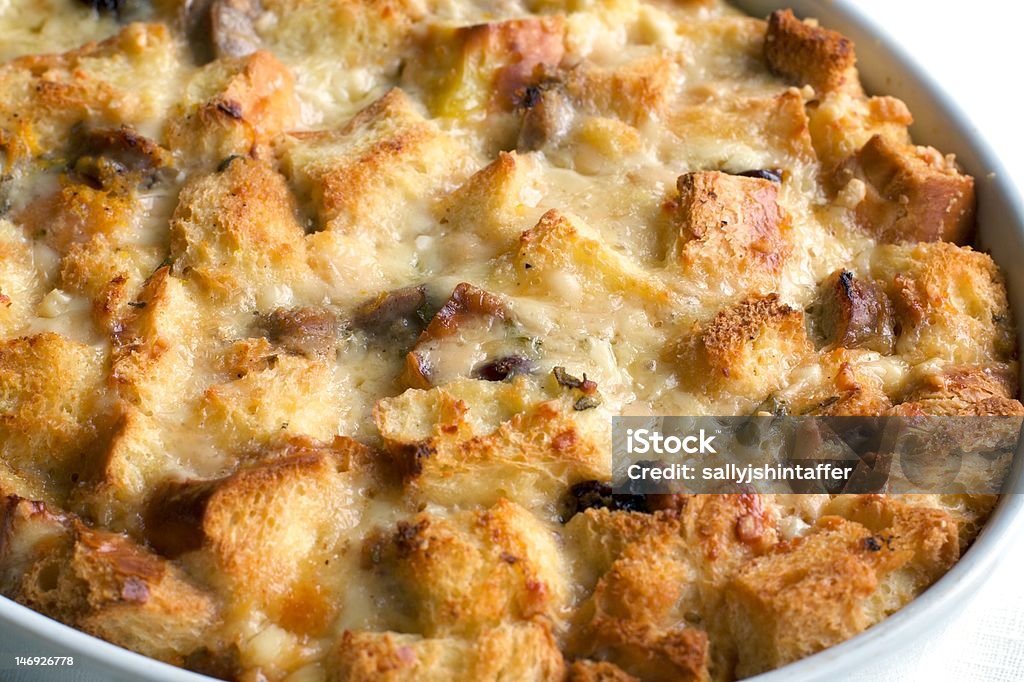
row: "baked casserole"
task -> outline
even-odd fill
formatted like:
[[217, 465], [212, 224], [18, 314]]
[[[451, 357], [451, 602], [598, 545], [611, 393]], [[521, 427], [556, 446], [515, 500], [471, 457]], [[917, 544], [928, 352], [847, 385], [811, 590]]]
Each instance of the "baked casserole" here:
[[9, 0], [0, 7], [0, 547], [0, 593], [62, 622], [142, 654], [220, 678], [240, 681], [457, 680], [734, 680], [776, 668], [854, 636], [901, 608], [945, 573], [971, 544], [995, 504], [993, 495], [614, 495], [611, 486], [611, 415], [1024, 415], [1018, 396], [1016, 335], [1001, 274], [988, 255], [974, 249], [974, 184], [949, 155], [912, 143], [910, 112], [900, 100], [862, 90], [851, 40], [786, 10], [751, 19], [718, 0], [150, 0]]

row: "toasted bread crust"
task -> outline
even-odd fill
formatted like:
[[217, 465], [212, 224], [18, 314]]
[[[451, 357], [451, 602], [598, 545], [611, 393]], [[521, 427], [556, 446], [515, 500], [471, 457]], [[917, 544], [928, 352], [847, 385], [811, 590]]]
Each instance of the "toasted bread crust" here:
[[[53, 333], [46, 333], [0, 342], [0, 391], [5, 407], [0, 416], [0, 452], [5, 463], [53, 494], [66, 495], [77, 480], [87, 472], [89, 458], [95, 453], [108, 426], [104, 406], [97, 395], [102, 383], [101, 358], [89, 347]], [[41, 452], [48, 453], [45, 459], [33, 455]]]
[[170, 251], [177, 272], [198, 282], [216, 296], [249, 299], [243, 305], [254, 306], [258, 287], [285, 281], [301, 281], [308, 272], [305, 256], [304, 230], [296, 219], [295, 201], [282, 177], [268, 163], [239, 157], [230, 162], [224, 170], [197, 177], [183, 188], [179, 206], [172, 218]]
[[770, 68], [775, 72], [800, 84], [809, 84], [820, 94], [848, 84], [853, 87], [856, 83], [855, 73], [851, 75], [856, 59], [853, 43], [840, 33], [798, 20], [789, 9], [777, 10], [770, 15], [764, 43], [764, 56]]
[[510, 109], [528, 87], [546, 70], [559, 66], [565, 51], [564, 46], [565, 19], [558, 15], [547, 17], [532, 17], [458, 27], [436, 27], [427, 33], [420, 48], [420, 57], [405, 76], [412, 81], [431, 90], [430, 107], [438, 116], [465, 113], [478, 109]]
[[450, 519], [437, 519], [426, 513], [399, 523], [382, 560], [393, 565], [378, 564], [375, 569], [392, 571], [415, 599], [418, 629], [428, 636], [474, 636], [502, 623], [539, 619], [556, 626], [561, 622], [569, 597], [564, 564], [553, 535], [528, 512], [514, 503], [502, 499], [485, 511], [462, 514]]
[[710, 372], [713, 379], [712, 390], [727, 390], [753, 396], [764, 396], [782, 386], [785, 374], [811, 346], [806, 336], [803, 313], [780, 302], [778, 295], [772, 294], [765, 297], [749, 297], [731, 308], [724, 310], [686, 339], [681, 346], [679, 361], [685, 366], [692, 361], [698, 363], [697, 368], [685, 370], [687, 377], [703, 383], [702, 372]]
[[[410, 675], [422, 680], [479, 679], [487, 680], [514, 679], [534, 681], [559, 680], [565, 675], [565, 665], [549, 629], [542, 625], [529, 623], [489, 629], [475, 639], [441, 638], [423, 638], [393, 633], [345, 631], [335, 653], [337, 665], [331, 667], [330, 680], [350, 682], [407, 679]], [[514, 656], [516, 651], [531, 651], [531, 656]]]
[[193, 77], [187, 89], [188, 97], [174, 113], [166, 133], [169, 143], [177, 154], [195, 160], [212, 169], [232, 154], [247, 155], [256, 153], [276, 136], [292, 128], [300, 115], [294, 93], [294, 78], [290, 70], [269, 52], [257, 51], [246, 56], [220, 59], [207, 65]]
[[[855, 509], [844, 509], [844, 517], [826, 516], [819, 519], [816, 531], [805, 538], [778, 546], [773, 553], [756, 560], [739, 572], [726, 599], [739, 647], [738, 675], [751, 675], [801, 657], [859, 632], [900, 606], [907, 597], [907, 591], [897, 591], [899, 573], [908, 572], [926, 582], [952, 564], [959, 554], [954, 523], [943, 511], [912, 507], [878, 497], [856, 496], [851, 501]], [[835, 581], [833, 575], [846, 575], [845, 580]]]
[[213, 597], [193, 585], [180, 569], [121, 535], [90, 529], [74, 516], [50, 513], [45, 504], [10, 496], [4, 502], [0, 559], [5, 568], [4, 591], [18, 601], [97, 636], [171, 663], [181, 664], [186, 655], [199, 647], [217, 619], [217, 605]]
[[881, 135], [875, 135], [856, 153], [838, 167], [834, 181], [837, 187], [854, 180], [865, 184], [866, 194], [856, 207], [856, 219], [862, 227], [873, 232], [881, 242], [919, 241], [941, 241], [965, 244], [970, 242], [974, 229], [975, 199], [973, 178], [962, 173], [933, 149], [915, 148], [905, 145], [901, 148]]
[[788, 223], [777, 201], [777, 185], [765, 179], [732, 176], [717, 172], [697, 172], [680, 176], [677, 182], [679, 193], [677, 216], [679, 233], [674, 252], [676, 258], [687, 274], [705, 281], [717, 279], [714, 272], [724, 266], [743, 274], [732, 285], [749, 293], [767, 293], [777, 289], [782, 268], [791, 248], [787, 240]]

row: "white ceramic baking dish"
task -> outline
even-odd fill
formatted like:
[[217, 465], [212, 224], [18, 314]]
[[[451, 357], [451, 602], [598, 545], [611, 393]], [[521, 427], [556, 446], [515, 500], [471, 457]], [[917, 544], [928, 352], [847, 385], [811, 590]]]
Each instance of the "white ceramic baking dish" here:
[[[797, 15], [817, 17], [823, 25], [840, 31], [855, 42], [861, 79], [869, 92], [894, 95], [904, 100], [916, 119], [911, 131], [916, 142], [935, 146], [946, 153], [955, 153], [959, 162], [976, 179], [979, 233], [976, 247], [990, 252], [1006, 278], [1011, 306], [1017, 317], [1019, 345], [1024, 338], [1019, 329], [1024, 317], [1024, 202], [1004, 166], [958, 106], [916, 62], [896, 44], [886, 41], [884, 32], [851, 1], [807, 0], [732, 0], [736, 5], [754, 16], [765, 16], [778, 7], [790, 6]], [[1024, 534], [1024, 452], [1019, 451], [1005, 489], [1018, 492], [1004, 495], [988, 524], [959, 562], [930, 589], [892, 616], [858, 636], [818, 654], [755, 678], [758, 682], [837, 680], [868, 668], [877, 670], [887, 657], [900, 655], [912, 643], [928, 636], [958, 613], [977, 591], [1001, 556], [1001, 549]]]
[[[976, 178], [979, 205], [980, 247], [990, 251], [1005, 275], [1019, 326], [1024, 324], [1024, 269], [1018, 266], [1024, 256], [1024, 205], [999, 161], [952, 101], [898, 46], [883, 41], [881, 32], [849, 2], [824, 2], [820, 0], [734, 0], [740, 7], [755, 16], [767, 16], [775, 7], [790, 6], [798, 16], [813, 16], [855, 40], [862, 78], [869, 91], [895, 95], [906, 101], [915, 117], [913, 132], [916, 140], [955, 153], [965, 169]], [[1001, 547], [1024, 534], [1024, 494], [1006, 495], [976, 542], [953, 569], [924, 594], [896, 614], [853, 639], [808, 658], [756, 678], [760, 682], [803, 682], [839, 679], [898, 654], [902, 646], [927, 635], [962, 608], [999, 559]], [[0, 597], [0, 681], [15, 682], [34, 680], [86, 682], [200, 682], [211, 679], [164, 664], [94, 638]], [[74, 656], [73, 667], [45, 668], [14, 667], [14, 656]], [[1012, 490], [1024, 490], [1024, 458], [1019, 454], [1011, 475]]]

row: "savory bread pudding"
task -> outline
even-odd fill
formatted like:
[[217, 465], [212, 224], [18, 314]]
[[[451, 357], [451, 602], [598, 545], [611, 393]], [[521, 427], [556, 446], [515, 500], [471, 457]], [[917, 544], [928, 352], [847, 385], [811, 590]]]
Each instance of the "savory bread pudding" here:
[[997, 499], [979, 495], [613, 495], [611, 488], [611, 415], [1019, 415], [1015, 332], [1001, 275], [989, 256], [974, 249], [974, 184], [949, 155], [912, 143], [911, 114], [899, 99], [863, 92], [850, 39], [785, 10], [754, 19], [714, 0], [9, 0], [0, 11], [0, 592], [34, 610], [142, 654], [228, 680], [304, 682], [354, 680], [733, 680], [773, 669], [854, 636], [902, 607], [946, 572], [972, 543]]

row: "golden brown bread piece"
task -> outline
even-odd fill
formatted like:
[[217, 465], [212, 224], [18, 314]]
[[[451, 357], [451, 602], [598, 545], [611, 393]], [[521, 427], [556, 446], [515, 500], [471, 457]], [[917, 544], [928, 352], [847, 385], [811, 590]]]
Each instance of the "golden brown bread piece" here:
[[594, 661], [583, 659], [574, 661], [569, 668], [567, 680], [571, 682], [638, 682], [639, 678], [627, 673], [613, 663], [605, 661]]
[[420, 87], [429, 88], [429, 107], [436, 116], [457, 116], [478, 110], [501, 109], [508, 110], [546, 70], [558, 66], [564, 54], [563, 36], [565, 29], [563, 16], [535, 17], [457, 27], [434, 25], [424, 34], [417, 58], [403, 76]]
[[850, 416], [884, 414], [892, 407], [890, 393], [897, 392], [885, 379], [873, 371], [873, 362], [878, 358], [874, 351], [848, 349], [840, 347], [830, 350], [823, 350], [819, 358], [820, 380], [814, 388], [808, 387], [795, 398], [788, 401], [785, 406], [791, 414], [819, 416]]
[[544, 214], [535, 226], [522, 233], [512, 260], [518, 288], [525, 293], [545, 291], [552, 287], [552, 278], [558, 277], [559, 294], [574, 304], [605, 305], [609, 295], [630, 295], [639, 297], [644, 303], [657, 304], [667, 302], [670, 295], [667, 288], [640, 266], [605, 245], [581, 222], [552, 209]]
[[395, 398], [380, 401], [373, 414], [385, 445], [405, 475], [408, 493], [417, 499], [490, 505], [503, 496], [531, 510], [553, 503], [568, 486], [583, 480], [608, 478], [609, 460], [598, 444], [608, 433], [599, 410], [580, 411], [573, 408], [576, 397], [567, 392], [555, 399], [530, 393], [525, 377], [511, 382], [498, 383], [463, 380], [427, 391], [412, 389]]
[[856, 60], [853, 42], [839, 33], [796, 18], [790, 9], [779, 9], [770, 15], [764, 43], [764, 56], [770, 68], [775, 72], [797, 83], [811, 85], [819, 94], [844, 87], [859, 88], [854, 67]]
[[531, 184], [531, 172], [537, 167], [534, 155], [501, 152], [497, 159], [473, 175], [461, 186], [442, 200], [440, 222], [455, 231], [471, 231], [479, 235], [482, 247], [492, 249], [496, 253], [509, 249], [529, 225], [523, 224], [521, 215], [525, 197], [525, 191]]
[[62, 175], [56, 188], [53, 192], [39, 196], [11, 216], [12, 221], [20, 225], [30, 233], [42, 238], [56, 251], [66, 254], [73, 246], [82, 244], [99, 235], [115, 239], [121, 237], [141, 208], [134, 194], [127, 188], [118, 185], [110, 188], [94, 187], [83, 179], [69, 175]]
[[118, 534], [91, 529], [72, 516], [50, 512], [44, 504], [7, 496], [0, 522], [0, 563], [4, 593], [43, 613], [109, 641], [159, 659], [180, 665], [187, 654], [201, 646], [218, 620], [218, 606], [214, 598], [194, 585], [178, 567]]
[[72, 506], [87, 517], [96, 520], [107, 528], [137, 535], [141, 521], [139, 510], [154, 486], [164, 479], [176, 467], [164, 444], [159, 421], [134, 405], [124, 402], [119, 405], [117, 418], [106, 446], [98, 455], [72, 498]]
[[1000, 495], [988, 494], [956, 495], [958, 494], [936, 495], [917, 494], [919, 495], [902, 495], [898, 497], [903, 503], [940, 509], [954, 518], [957, 524], [961, 556], [970, 547], [982, 526], [986, 523], [999, 500]]
[[664, 537], [665, 527], [674, 525], [674, 516], [665, 512], [649, 514], [615, 511], [599, 508], [589, 508], [575, 515], [565, 523], [564, 534], [567, 542], [581, 557], [578, 579], [587, 590], [592, 590], [600, 577], [604, 575], [627, 547], [650, 536]]
[[148, 278], [137, 298], [138, 305], [129, 308], [126, 317], [120, 320], [113, 335], [110, 380], [119, 397], [141, 407], [146, 412], [165, 407], [180, 398], [178, 379], [189, 365], [198, 331], [196, 319], [199, 313], [196, 299], [182, 280], [172, 275], [169, 267], [163, 266]]
[[242, 377], [209, 386], [201, 395], [197, 408], [197, 420], [202, 430], [225, 452], [238, 452], [270, 444], [280, 436], [303, 435], [328, 442], [335, 434], [340, 409], [333, 383], [332, 369], [323, 358], [273, 354], [264, 368], [255, 368]]
[[87, 472], [89, 459], [102, 444], [109, 422], [101, 392], [104, 358], [93, 348], [53, 333], [44, 333], [0, 342], [0, 458], [23, 477], [38, 482], [39, 487], [58, 497], [66, 495]]
[[706, 633], [688, 623], [679, 625], [680, 615], [697, 613], [699, 598], [695, 588], [700, 578], [685, 559], [685, 541], [676, 528], [671, 527], [626, 545], [598, 582], [590, 599], [581, 606], [577, 616], [581, 621], [569, 650], [578, 655], [610, 660], [624, 670], [643, 679], [658, 679], [707, 680], [709, 640]]
[[[709, 101], [707, 95], [695, 96], [694, 100], [665, 113], [666, 125], [678, 139], [681, 148], [690, 150], [696, 168], [718, 168], [741, 164], [732, 170], [740, 171], [771, 168], [794, 170], [818, 160], [804, 97], [798, 89], [790, 87], [778, 93], [714, 98]], [[725, 166], [719, 145], [723, 136], [730, 139]]]
[[[301, 71], [318, 97], [311, 104], [331, 118], [330, 124], [344, 123], [346, 111], [352, 103], [347, 92], [339, 92], [332, 76], [338, 73], [365, 73], [373, 83], [394, 81], [400, 72], [400, 59], [410, 53], [413, 29], [422, 24], [430, 8], [429, 4], [416, 0], [351, 0], [344, 2], [310, 2], [296, 0], [219, 0], [218, 4], [239, 7], [246, 16], [226, 30], [214, 30], [211, 38], [216, 42], [228, 42], [242, 32], [250, 42], [244, 50], [257, 46], [252, 41], [254, 32], [260, 48], [268, 50], [289, 64], [307, 64]], [[329, 35], [330, 39], [310, 40], [310, 35]]]
[[171, 148], [178, 154], [212, 169], [232, 155], [261, 154], [260, 148], [270, 142], [273, 137], [292, 128], [298, 120], [299, 106], [294, 95], [294, 77], [289, 69], [268, 52], [258, 51], [245, 56], [218, 59], [205, 66], [192, 77], [185, 90], [186, 96], [173, 113], [167, 127], [166, 136]]
[[43, 293], [35, 275], [31, 243], [17, 226], [6, 219], [0, 218], [0, 333], [5, 339], [14, 336], [22, 327]]
[[349, 234], [368, 236], [373, 240], [386, 240], [402, 232], [405, 213], [398, 197], [412, 198], [436, 192], [443, 179], [460, 173], [462, 150], [460, 144], [423, 116], [416, 104], [400, 89], [394, 88], [358, 113], [340, 130], [293, 133], [281, 142], [279, 153], [284, 171], [301, 195], [307, 198], [315, 214], [317, 228]]
[[719, 279], [717, 272], [726, 267], [735, 273], [729, 285], [746, 293], [769, 293], [777, 289], [781, 271], [791, 248], [787, 239], [789, 228], [788, 221], [777, 201], [778, 189], [776, 184], [765, 179], [734, 176], [719, 172], [694, 172], [680, 176], [677, 182], [679, 196], [675, 219], [679, 229], [672, 255], [682, 267], [685, 275], [709, 282]]
[[166, 106], [159, 92], [168, 80], [175, 78], [181, 66], [171, 31], [162, 24], [130, 23], [106, 41], [88, 43], [62, 54], [26, 55], [0, 66], [0, 92], [4, 93], [0, 107], [0, 128], [6, 132], [2, 139], [9, 165], [25, 160], [46, 151], [64, 150], [72, 127], [84, 121], [99, 125], [139, 124], [164, 115]]
[[833, 184], [837, 189], [857, 181], [863, 189], [863, 198], [856, 204], [855, 215], [859, 225], [870, 232], [881, 242], [920, 241], [941, 241], [962, 244], [969, 243], [973, 237], [975, 214], [974, 180], [971, 176], [962, 174], [954, 163], [931, 148], [898, 145], [882, 135], [875, 135], [855, 154], [850, 157], [836, 168]]
[[312, 276], [306, 261], [305, 231], [296, 218], [296, 203], [283, 177], [267, 162], [246, 158], [232, 159], [222, 170], [203, 175], [197, 173], [182, 190], [177, 209], [172, 217], [170, 250], [176, 274], [196, 281], [214, 296], [229, 300], [239, 300], [245, 308], [257, 307], [267, 313], [267, 301], [259, 294], [267, 287], [289, 283], [296, 288], [312, 286], [303, 281]]
[[281, 658], [276, 664], [287, 665], [287, 640], [321, 635], [337, 615], [337, 603], [323, 598], [328, 590], [336, 595], [345, 573], [334, 565], [338, 544], [345, 530], [357, 524], [361, 508], [359, 498], [373, 482], [372, 455], [363, 445], [340, 437], [330, 444], [297, 438], [254, 452], [236, 472], [214, 479], [181, 480], [164, 470], [163, 475], [148, 481], [141, 528], [134, 529], [164, 556], [180, 557], [190, 571], [200, 571], [204, 583], [213, 584], [230, 609], [262, 613], [263, 640], [231, 630], [223, 632], [224, 638], [203, 642], [210, 657], [231, 658], [232, 647], [240, 648], [243, 662], [257, 658], [265, 647], [267, 638], [277, 632]]
[[1018, 394], [1018, 380], [1012, 366], [995, 365], [991, 366], [952, 366], [937, 374], [930, 374], [920, 378], [906, 397], [909, 400], [917, 400], [941, 398], [950, 398], [970, 403], [974, 403], [994, 397], [1010, 398]]
[[503, 497], [494, 506], [481, 511], [463, 512], [444, 518], [424, 512], [406, 521], [399, 522], [384, 547], [375, 549], [371, 570], [383, 572], [398, 581], [400, 590], [409, 595], [413, 610], [413, 627], [427, 637], [453, 636], [476, 637], [501, 624], [535, 620], [548, 622], [554, 630], [561, 626], [570, 598], [566, 564], [555, 535], [529, 512]]
[[93, 320], [99, 328], [112, 332], [121, 321], [129, 317], [133, 303], [138, 304], [138, 297], [147, 278], [160, 266], [164, 252], [160, 247], [132, 248], [118, 240], [98, 233], [86, 242], [72, 244], [61, 260], [60, 275], [60, 285], [64, 291], [83, 295], [90, 300]]
[[699, 382], [710, 391], [725, 391], [761, 399], [784, 384], [786, 374], [812, 347], [806, 336], [803, 312], [781, 303], [776, 293], [761, 297], [752, 296], [720, 312], [710, 321], [696, 329], [679, 344], [677, 359], [687, 378]]
[[967, 416], [1013, 416], [1024, 415], [1024, 406], [1013, 396], [1017, 395], [1017, 380], [1014, 374], [1015, 366], [954, 366], [937, 375], [930, 375], [922, 378], [901, 403], [892, 410], [894, 414], [907, 416], [926, 415]]
[[579, 623], [570, 642], [570, 652], [608, 659], [626, 671], [639, 677], [705, 679], [710, 670], [731, 669], [735, 656], [723, 603], [729, 589], [728, 584], [737, 570], [778, 543], [778, 510], [768, 497], [757, 495], [675, 495], [662, 501], [664, 509], [651, 514], [589, 509], [573, 517], [566, 526], [567, 544], [581, 566], [580, 575], [583, 586], [595, 585], [592, 594], [578, 610]]
[[917, 504], [900, 496], [862, 495], [841, 495], [834, 498], [822, 509], [825, 514], [836, 513], [867, 528], [876, 537], [876, 543], [868, 542], [868, 550], [873, 551], [877, 543], [885, 542], [887, 550], [893, 550], [892, 563], [879, 572], [880, 585], [866, 606], [867, 613], [876, 621], [900, 608], [940, 577], [960, 558], [961, 550], [958, 534], [961, 516], [939, 506], [933, 507]]
[[878, 135], [900, 148], [910, 144], [911, 140], [908, 128], [914, 120], [905, 103], [895, 97], [879, 96], [867, 98], [853, 98], [842, 92], [828, 93], [816, 103], [808, 106], [809, 131], [817, 156], [821, 162], [823, 175], [833, 174], [837, 166], [858, 152], [873, 136]]
[[823, 515], [810, 535], [778, 546], [774, 551], [742, 568], [732, 582], [726, 598], [730, 624], [739, 655], [736, 671], [739, 676], [749, 676], [800, 658], [854, 635], [903, 605], [922, 584], [928, 585], [959, 558], [956, 523], [943, 511], [911, 507], [883, 498], [864, 499], [853, 497], [853, 508], [842, 510], [855, 520]]
[[633, 126], [639, 126], [647, 121], [659, 118], [666, 108], [673, 86], [673, 78], [676, 74], [677, 64], [672, 57], [663, 53], [656, 53], [635, 59], [615, 68], [602, 68], [593, 64], [585, 64], [578, 68], [570, 69], [565, 76], [565, 90], [579, 108], [594, 115], [613, 116]]
[[[491, 682], [508, 679], [541, 682], [563, 679], [565, 672], [565, 664], [556, 642], [547, 626], [535, 623], [523, 623], [492, 628], [473, 638], [424, 638], [414, 635], [385, 632], [345, 631], [330, 658], [328, 679], [332, 682], [376, 682], [405, 680], [413, 677], [418, 680], [443, 682], [454, 679], [469, 679]], [[530, 655], [516, 655], [527, 651]]]
[[[876, 251], [871, 270], [874, 278], [882, 283], [894, 305], [895, 319], [900, 328], [896, 341], [896, 352], [913, 364], [928, 358], [942, 358], [952, 363], [967, 364], [1009, 361], [1015, 357], [1016, 346], [1005, 286], [991, 257], [967, 247], [958, 247], [948, 242], [880, 246]], [[970, 344], [961, 343], [960, 339], [972, 339]]]
[[659, 681], [681, 680], [703, 682], [709, 679], [708, 666], [708, 639], [706, 633], [698, 629], [683, 627], [661, 630], [648, 626], [602, 619], [596, 627], [602, 645], [601, 649], [619, 666], [636, 675], [641, 679]]
[[802, 539], [790, 550], [769, 555], [753, 563], [737, 576], [727, 598], [733, 632], [739, 655], [737, 674], [742, 677], [773, 668], [847, 638], [867, 627], [869, 621], [863, 611], [864, 600], [878, 587], [874, 566], [875, 554], [889, 554], [883, 543], [876, 553], [870, 549], [870, 534], [858, 524], [833, 518], [825, 520], [821, 531]]
[[235, 596], [235, 604], [258, 608], [284, 628], [311, 635], [319, 634], [331, 623], [336, 605], [321, 596], [329, 584], [320, 573], [326, 569], [323, 558], [332, 556], [334, 545], [345, 531], [356, 524], [361, 507], [354, 479], [358, 465], [351, 455], [363, 460], [365, 455], [348, 451], [364, 447], [346, 439], [329, 447], [286, 450], [283, 455], [251, 468], [244, 468], [217, 485], [205, 505], [200, 523], [205, 545]]

